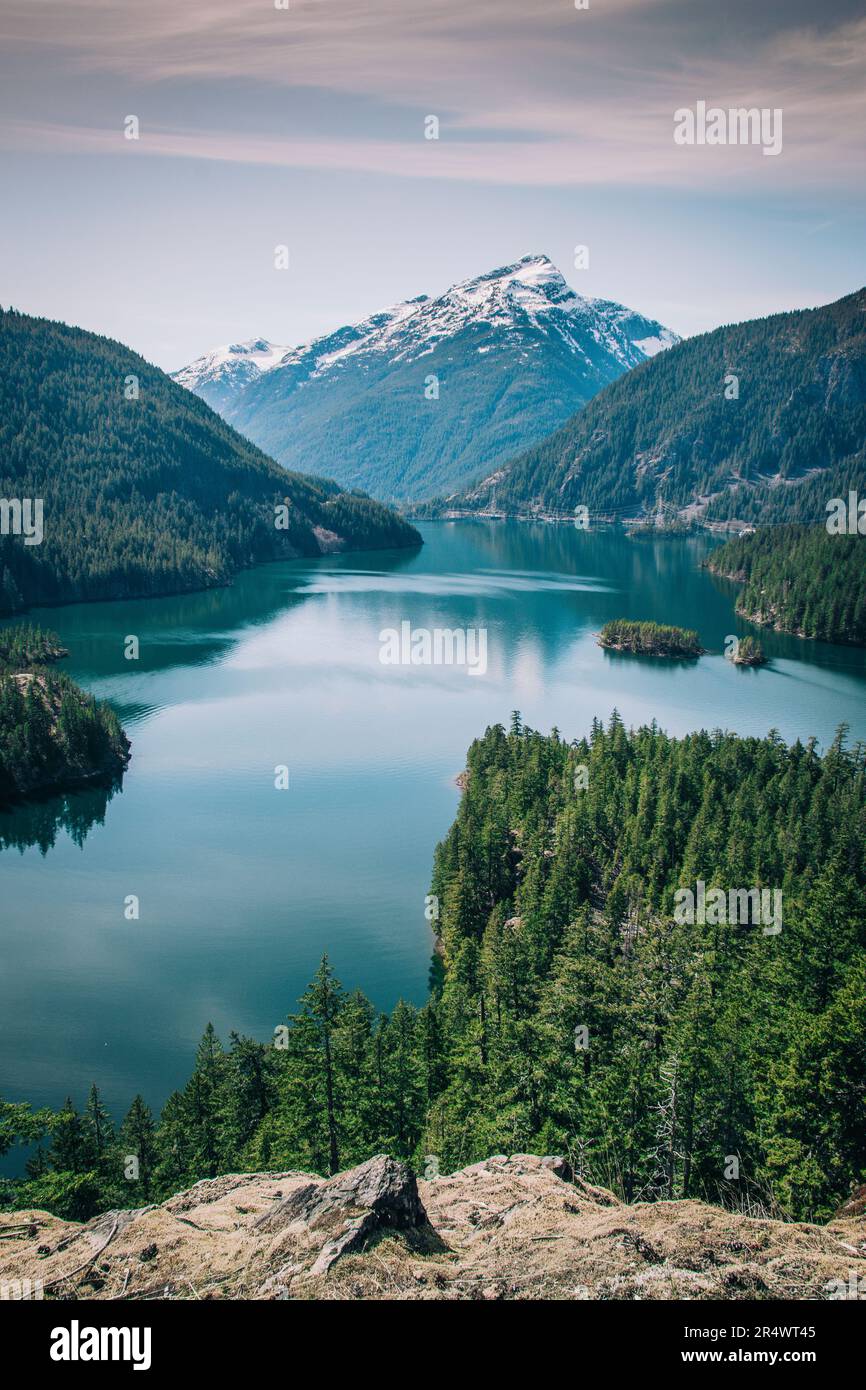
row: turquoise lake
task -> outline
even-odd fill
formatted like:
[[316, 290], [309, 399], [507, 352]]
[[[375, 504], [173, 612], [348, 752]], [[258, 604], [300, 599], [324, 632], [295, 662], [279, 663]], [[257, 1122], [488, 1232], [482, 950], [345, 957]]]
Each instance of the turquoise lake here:
[[[824, 746], [844, 720], [854, 739], [866, 737], [866, 652], [764, 633], [761, 637], [772, 664], [761, 670], [736, 669], [722, 654], [726, 635], [754, 630], [734, 616], [735, 588], [698, 568], [710, 540], [632, 541], [618, 531], [585, 532], [564, 526], [461, 522], [424, 525], [424, 549], [270, 565], [243, 574], [227, 589], [165, 599], [41, 610], [31, 617], [58, 632], [71, 654], [62, 666], [85, 687], [115, 704], [134, 746], [129, 772], [113, 797], [93, 789], [0, 815], [0, 1096], [43, 1104], [82, 1103], [93, 1080], [118, 1120], [137, 1090], [156, 1108], [186, 1079], [202, 1029], [211, 1020], [225, 1040], [231, 1029], [265, 1038], [285, 1019], [326, 949], [344, 985], [361, 987], [386, 1010], [401, 996], [420, 1003], [426, 994], [432, 937], [423, 913], [434, 849], [454, 817], [459, 795], [455, 782], [471, 739], [518, 708], [530, 726], [577, 738], [615, 706], [630, 725], [655, 719], [672, 734], [716, 726], [761, 736], [774, 726], [786, 740], [815, 735]], [[414, 628], [486, 628], [489, 664], [483, 677], [449, 666], [385, 666], [380, 661], [379, 632], [408, 620]], [[619, 615], [696, 627], [709, 654], [690, 664], [604, 653], [594, 639], [603, 622]], [[126, 921], [123, 904], [130, 894], [140, 898], [140, 920]], [[124, 659], [124, 638], [140, 639], [140, 660]], [[289, 790], [274, 789], [275, 766], [289, 768]]]

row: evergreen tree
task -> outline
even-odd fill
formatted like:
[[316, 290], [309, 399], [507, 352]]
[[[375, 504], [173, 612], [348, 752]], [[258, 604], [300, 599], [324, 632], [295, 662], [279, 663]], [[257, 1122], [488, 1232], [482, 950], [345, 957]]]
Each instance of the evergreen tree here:
[[153, 1182], [157, 1159], [156, 1131], [151, 1111], [139, 1094], [134, 1099], [120, 1130], [120, 1147], [125, 1168], [130, 1158], [135, 1158], [138, 1177], [128, 1180], [139, 1183], [137, 1190], [145, 1199], [149, 1198], [153, 1190]]

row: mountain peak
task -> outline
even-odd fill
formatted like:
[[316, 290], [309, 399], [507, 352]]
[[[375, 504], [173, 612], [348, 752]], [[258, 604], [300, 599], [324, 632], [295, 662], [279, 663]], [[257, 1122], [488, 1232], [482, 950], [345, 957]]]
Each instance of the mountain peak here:
[[[389, 499], [410, 500], [448, 491], [483, 474], [550, 432], [603, 386], [678, 339], [668, 329], [619, 303], [577, 295], [547, 254], [535, 252], [453, 285], [436, 296], [419, 295], [286, 351], [255, 339], [206, 356], [174, 378], [199, 394], [250, 438], [290, 468], [320, 473], [326, 466], [341, 482]], [[435, 381], [437, 394], [424, 395]]]
[[562, 279], [561, 273], [549, 256], [541, 254], [526, 254], [517, 261], [490, 272], [491, 276], [506, 278], [526, 279], [538, 276]]
[[266, 370], [280, 360], [287, 350], [285, 346], [274, 343], [263, 337], [259, 337], [223, 345], [198, 360], [203, 363], [210, 362], [215, 365], [235, 359], [243, 359], [256, 363], [260, 370]]
[[468, 294], [485, 286], [488, 293], [517, 292], [522, 288], [544, 292], [553, 288], [559, 296], [563, 290], [572, 294], [562, 274], [547, 255], [540, 254], [523, 255], [519, 260], [457, 283], [442, 296]]
[[288, 349], [261, 336], [220, 346], [205, 354], [184, 368], [172, 374], [174, 381], [200, 394], [216, 409], [220, 410], [237, 391], [246, 386], [279, 363]]
[[216, 350], [229, 355], [244, 355], [257, 357], [264, 356], [272, 356], [275, 352], [282, 354], [286, 351], [285, 347], [277, 345], [264, 338], [259, 337], [246, 340], [242, 342], [229, 344], [225, 348]]

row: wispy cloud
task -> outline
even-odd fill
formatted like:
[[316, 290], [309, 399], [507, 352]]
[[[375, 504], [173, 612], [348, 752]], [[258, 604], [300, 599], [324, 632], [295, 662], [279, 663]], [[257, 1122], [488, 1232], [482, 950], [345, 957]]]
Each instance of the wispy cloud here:
[[[137, 154], [436, 178], [545, 185], [747, 182], [772, 178], [776, 187], [850, 180], [853, 162], [862, 157], [866, 82], [866, 19], [851, 18], [851, 6], [829, 0], [817, 21], [814, 8], [797, 0], [757, 7], [746, 0], [732, 0], [725, 8], [724, 38], [709, 42], [693, 0], [607, 0], [580, 12], [556, 0], [326, 0], [290, 0], [290, 10], [276, 10], [264, 0], [213, 0], [199, 7], [165, 0], [119, 6], [115, 0], [4, 0], [0, 35], [13, 60], [38, 74], [62, 69], [128, 86], [147, 107]], [[363, 106], [341, 135], [301, 125], [288, 138], [267, 127], [240, 129], [218, 100], [217, 85], [229, 81], [276, 90], [300, 88], [370, 99], [395, 112], [393, 138], [366, 122]], [[785, 157], [769, 165], [754, 148], [688, 149], [672, 144], [672, 111], [701, 98], [715, 104], [783, 107], [785, 115]], [[10, 121], [3, 139], [7, 148], [105, 154], [130, 153], [119, 133], [122, 111], [113, 129], [100, 128], [72, 101], [66, 119]], [[182, 85], [198, 93], [196, 121], [163, 118], [162, 103]], [[441, 139], [423, 141], [421, 119], [427, 112], [441, 116]], [[407, 131], [406, 106], [418, 110], [417, 130]]]

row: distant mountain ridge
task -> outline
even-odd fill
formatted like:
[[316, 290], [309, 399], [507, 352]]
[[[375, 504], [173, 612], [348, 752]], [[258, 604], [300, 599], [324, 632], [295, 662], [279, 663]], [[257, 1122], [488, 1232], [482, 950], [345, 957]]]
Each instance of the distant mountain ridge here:
[[93, 333], [8, 310], [0, 312], [0, 499], [40, 501], [44, 535], [38, 543], [28, 544], [23, 534], [0, 534], [0, 616], [37, 604], [138, 597], [211, 587], [257, 561], [318, 555], [336, 550], [373, 549], [420, 544], [418, 533], [399, 516], [363, 495], [348, 494], [333, 481], [288, 473], [228, 426], [208, 406], [125, 346]]
[[605, 388], [549, 438], [518, 455], [474, 485], [447, 498], [442, 510], [567, 516], [583, 505], [596, 517], [629, 518], [664, 515], [713, 523], [823, 521], [828, 500], [856, 487], [866, 495], [866, 288], [829, 305], [730, 325], [684, 341]]
[[545, 435], [619, 375], [680, 340], [667, 328], [615, 302], [578, 296], [546, 255], [534, 255], [455, 285], [437, 298], [421, 295], [272, 358], [273, 345], [262, 339], [209, 353], [175, 374], [173, 378], [210, 401], [234, 426], [287, 467], [331, 474], [346, 486], [360, 487], [387, 501], [408, 501], [463, 485]]

